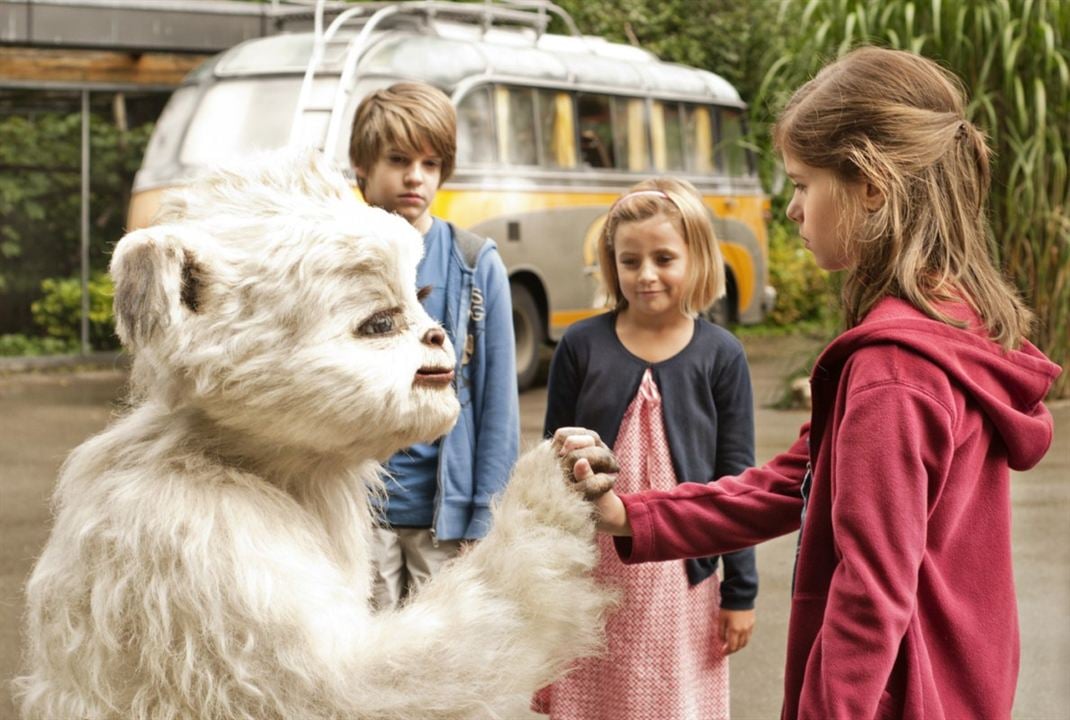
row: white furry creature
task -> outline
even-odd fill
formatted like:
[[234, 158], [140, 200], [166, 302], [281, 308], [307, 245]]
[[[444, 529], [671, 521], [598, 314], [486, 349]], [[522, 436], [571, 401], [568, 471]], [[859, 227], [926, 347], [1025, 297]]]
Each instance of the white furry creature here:
[[158, 225], [129, 234], [117, 245], [112, 263], [119, 334], [135, 356], [132, 410], [74, 451], [63, 467], [54, 499], [55, 526], [28, 584], [28, 674], [16, 681], [25, 717], [48, 719], [360, 719], [515, 718], [525, 716], [531, 693], [560, 674], [574, 658], [598, 650], [608, 597], [588, 576], [595, 562], [592, 506], [562, 479], [561, 460], [546, 442], [523, 456], [496, 510], [492, 533], [437, 575], [400, 611], [371, 612], [369, 540], [380, 469], [377, 461], [410, 444], [439, 437], [451, 427], [459, 408], [451, 386], [454, 352], [442, 330], [423, 312], [414, 286], [422, 239], [403, 219], [359, 204], [343, 181], [310, 153], [270, 154], [235, 172], [218, 171], [166, 200]]

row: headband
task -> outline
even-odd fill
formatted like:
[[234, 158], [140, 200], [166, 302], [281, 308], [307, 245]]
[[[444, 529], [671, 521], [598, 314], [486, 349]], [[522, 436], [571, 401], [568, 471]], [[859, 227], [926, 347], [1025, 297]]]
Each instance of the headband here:
[[665, 191], [659, 190], [636, 190], [625, 194], [618, 198], [612, 205], [607, 215], [611, 215], [620, 203], [630, 198], [640, 196], [656, 196], [666, 200], [675, 205], [670, 196]]

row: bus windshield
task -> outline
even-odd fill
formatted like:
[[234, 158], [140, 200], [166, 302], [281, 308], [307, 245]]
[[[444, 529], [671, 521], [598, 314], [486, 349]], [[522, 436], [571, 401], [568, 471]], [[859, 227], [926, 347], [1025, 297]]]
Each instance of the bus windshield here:
[[197, 166], [216, 163], [230, 156], [240, 156], [256, 150], [281, 147], [287, 143], [302, 79], [299, 75], [289, 77], [234, 80], [215, 83], [207, 90], [190, 123], [180, 154], [182, 164]]

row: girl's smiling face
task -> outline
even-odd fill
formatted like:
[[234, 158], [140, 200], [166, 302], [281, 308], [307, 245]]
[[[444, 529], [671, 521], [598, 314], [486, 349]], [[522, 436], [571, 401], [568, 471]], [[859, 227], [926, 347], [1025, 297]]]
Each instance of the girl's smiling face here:
[[866, 183], [861, 181], [844, 183], [832, 170], [810, 166], [785, 151], [783, 157], [786, 174], [794, 186], [794, 192], [786, 212], [787, 217], [799, 226], [799, 232], [806, 246], [812, 253], [819, 267], [828, 271], [847, 269], [851, 263], [848, 247], [850, 229], [858, 219], [857, 215], [863, 207], [863, 200], [867, 191]]
[[649, 318], [657, 318], [681, 312], [683, 296], [687, 289], [689, 253], [687, 245], [677, 225], [666, 214], [658, 214], [644, 220], [621, 223], [616, 229], [613, 240], [616, 269], [621, 292], [627, 302], [627, 310]]

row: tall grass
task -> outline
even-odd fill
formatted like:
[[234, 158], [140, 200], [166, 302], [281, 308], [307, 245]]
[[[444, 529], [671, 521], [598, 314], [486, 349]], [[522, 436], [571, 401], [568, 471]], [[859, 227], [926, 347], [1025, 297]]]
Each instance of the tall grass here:
[[782, 0], [779, 19], [785, 29], [771, 48], [767, 72], [755, 104], [757, 112], [770, 114], [795, 87], [811, 77], [825, 63], [864, 43], [908, 50], [934, 59], [956, 73], [967, 87], [969, 118], [985, 130], [995, 152], [991, 201], [993, 254], [1039, 317], [1032, 340], [1064, 369], [1051, 395], [1070, 398], [1070, 183], [1067, 178], [1070, 131], [1070, 2], [1059, 0], [823, 0]]

